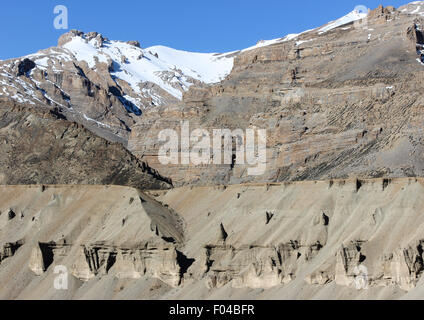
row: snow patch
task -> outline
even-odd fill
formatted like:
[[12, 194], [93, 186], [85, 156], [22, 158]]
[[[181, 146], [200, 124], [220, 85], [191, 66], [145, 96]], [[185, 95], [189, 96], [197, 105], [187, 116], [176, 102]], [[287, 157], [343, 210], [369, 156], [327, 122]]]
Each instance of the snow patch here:
[[357, 21], [366, 17], [368, 13], [362, 13], [356, 10], [354, 10], [348, 14], [336, 20], [329, 23], [320, 29], [318, 31], [319, 35], [329, 31], [352, 22]]
[[[119, 41], [105, 41], [102, 47], [98, 47], [94, 42], [88, 42], [81, 37], [74, 37], [70, 42], [66, 43], [63, 47], [71, 52], [78, 61], [86, 61], [91, 69], [96, 67], [96, 60], [100, 62], [105, 62], [112, 61], [113, 67], [112, 76], [127, 82], [136, 93], [141, 94], [140, 85], [144, 82], [150, 82], [159, 86], [173, 96], [181, 100], [182, 98], [182, 90], [187, 90], [192, 84], [188, 77], [207, 83], [213, 83], [221, 81], [231, 72], [233, 65], [233, 58], [225, 56], [227, 54], [205, 53], [196, 53], [178, 50], [162, 46], [156, 46], [144, 49]], [[163, 78], [163, 73], [167, 74], [167, 82]]]
[[84, 119], [88, 121], [93, 122], [100, 126], [110, 128], [110, 126], [108, 125], [93, 119], [89, 117], [84, 114], [83, 115]]

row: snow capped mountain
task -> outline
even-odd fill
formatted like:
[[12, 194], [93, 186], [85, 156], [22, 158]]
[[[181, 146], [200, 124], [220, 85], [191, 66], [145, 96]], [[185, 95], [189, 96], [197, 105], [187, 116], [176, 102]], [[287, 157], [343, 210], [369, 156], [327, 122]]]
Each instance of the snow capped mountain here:
[[11, 99], [19, 103], [59, 108], [61, 113], [75, 121], [100, 130], [109, 130], [125, 139], [134, 121], [134, 116], [140, 116], [146, 108], [177, 103], [182, 99], [183, 93], [193, 85], [211, 84], [222, 81], [232, 70], [234, 57], [230, 54], [198, 53], [182, 51], [162, 46], [156, 46], [142, 49], [137, 41], [124, 42], [110, 40], [95, 32], [85, 33], [73, 30], [60, 37], [57, 47], [52, 47], [24, 57], [0, 62], [0, 99]]
[[[66, 63], [75, 62], [85, 65], [87, 69], [97, 72], [103, 77], [113, 79], [108, 83], [108, 87], [116, 86], [120, 88], [121, 96], [136, 107], [141, 110], [152, 105], [161, 105], [181, 100], [183, 92], [188, 90], [190, 86], [196, 83], [210, 84], [221, 81], [230, 73], [233, 66], [233, 58], [226, 54], [186, 52], [162, 46], [158, 46], [142, 49], [137, 42], [110, 41], [99, 34], [94, 32], [86, 34], [73, 30], [60, 38], [58, 47], [51, 48], [20, 58], [19, 61], [29, 59], [35, 63], [34, 67], [28, 74], [27, 85], [32, 89], [28, 92], [9, 94], [4, 86], [0, 92], [0, 96], [8, 96], [14, 98], [20, 102], [32, 101], [31, 96], [39, 87], [40, 82], [32, 76], [39, 71], [47, 72], [50, 67], [53, 73], [62, 73]], [[1, 75], [11, 81], [13, 65], [16, 61], [1, 61], [0, 68], [4, 71]], [[64, 107], [63, 103], [51, 99], [41, 90], [41, 95], [52, 103]], [[6, 84], [5, 79], [0, 79], [0, 83], [10, 88], [20, 89], [18, 84]], [[91, 71], [86, 70], [85, 76]], [[29, 96], [24, 93], [29, 92]]]
[[177, 50], [163, 46], [156, 46], [144, 49], [128, 43], [117, 41], [104, 41], [101, 46], [96, 38], [88, 40], [83, 36], [76, 36], [69, 42], [62, 46], [71, 52], [78, 61], [86, 61], [90, 68], [95, 68], [96, 61], [107, 63], [111, 60], [113, 64], [112, 76], [127, 82], [136, 94], [141, 94], [140, 84], [144, 82], [150, 82], [157, 85], [173, 96], [178, 99], [182, 99], [182, 92], [187, 90], [193, 83], [193, 79], [209, 84], [223, 80], [231, 71], [233, 64], [233, 59], [220, 54], [213, 54], [195, 53]]
[[424, 1], [416, 1], [412, 2], [403, 6], [399, 7], [399, 11], [405, 14], [409, 14], [414, 15], [424, 16]]
[[297, 39], [300, 36], [306, 33], [311, 32], [317, 32], [318, 34], [322, 34], [326, 32], [330, 31], [334, 29], [362, 19], [366, 17], [368, 13], [362, 12], [358, 9], [356, 9], [344, 16], [334, 21], [328, 23], [322, 27], [318, 29], [313, 29], [307, 30], [297, 34], [289, 34], [284, 37], [270, 40], [263, 40], [259, 41], [256, 45], [245, 49], [240, 52], [243, 52], [274, 44], [279, 43], [286, 42]]
[[[43, 106], [57, 109], [68, 118], [102, 132], [109, 132], [126, 140], [133, 125], [144, 110], [157, 106], [164, 106], [180, 103], [184, 94], [192, 85], [201, 86], [221, 82], [232, 72], [235, 56], [258, 48], [285, 42], [298, 46], [302, 43], [315, 40], [339, 28], [347, 29], [353, 23], [366, 17], [368, 13], [361, 10], [354, 10], [346, 15], [315, 29], [296, 34], [290, 34], [281, 38], [259, 42], [254, 46], [238, 51], [226, 53], [197, 53], [178, 50], [163, 46], [141, 47], [137, 41], [126, 42], [109, 40], [96, 32], [85, 33], [73, 30], [61, 36], [56, 47], [49, 48], [24, 57], [0, 62], [0, 100], [10, 99], [18, 103]], [[424, 1], [410, 3], [398, 9], [399, 14], [424, 16]]]
[[[232, 70], [235, 55], [258, 48], [278, 43], [296, 40], [305, 33], [313, 32], [321, 34], [342, 26], [364, 18], [366, 13], [353, 11], [348, 14], [317, 29], [304, 31], [298, 34], [290, 34], [281, 38], [259, 42], [254, 46], [239, 51], [221, 54], [215, 53], [196, 53], [178, 50], [163, 46], [155, 46], [147, 48], [141, 48], [138, 42], [132, 42], [112, 41], [95, 32], [85, 33], [74, 30], [62, 36], [59, 40], [58, 47], [47, 49], [20, 59], [28, 58], [35, 62], [35, 68], [27, 75], [34, 81], [26, 83], [27, 89], [22, 91], [18, 82], [8, 86], [15, 89], [11, 95], [6, 89], [0, 90], [0, 97], [6, 95], [19, 101], [37, 103], [31, 97], [33, 92], [39, 91], [39, 102], [46, 100], [51, 104], [61, 107], [69, 107], [73, 105], [72, 97], [67, 100], [55, 99], [39, 86], [43, 79], [38, 80], [31, 76], [39, 71], [46, 72], [49, 67], [54, 74], [62, 72], [65, 64], [76, 60], [79, 68], [86, 65], [84, 75], [97, 85], [99, 76], [87, 76], [93, 71], [98, 73], [100, 77], [106, 79], [108, 88], [117, 87], [119, 92], [112, 90], [128, 111], [139, 115], [141, 110], [151, 106], [160, 105], [176, 102], [182, 99], [182, 94], [194, 84], [210, 84], [222, 81]], [[7, 69], [9, 61], [1, 61], [0, 67], [3, 71], [3, 76], [10, 80], [11, 75]], [[55, 83], [59, 91], [63, 89], [59, 84]], [[414, 7], [409, 11], [414, 12], [418, 8]], [[296, 41], [297, 46], [305, 41]], [[419, 10], [421, 2], [417, 2]], [[3, 84], [6, 79], [0, 79]]]
[[[318, 29], [308, 30], [298, 34], [290, 34], [281, 38], [265, 41], [260, 41], [254, 46], [239, 51], [221, 54], [213, 53], [196, 53], [178, 50], [163, 46], [155, 46], [147, 48], [141, 48], [138, 42], [112, 41], [95, 32], [85, 34], [79, 31], [72, 31], [60, 38], [58, 48], [51, 48], [22, 58], [33, 59], [38, 70], [45, 70], [51, 65], [53, 72], [60, 72], [64, 63], [72, 61], [76, 61], [87, 64], [87, 67], [98, 72], [101, 64], [106, 65], [111, 77], [122, 90], [122, 97], [127, 105], [127, 109], [137, 108], [141, 110], [152, 105], [161, 105], [182, 99], [183, 92], [187, 91], [194, 83], [201, 83], [210, 84], [222, 81], [232, 71], [234, 55], [268, 45], [295, 40], [303, 34], [314, 31], [321, 34], [346, 24], [356, 21], [365, 17], [367, 13], [353, 11], [345, 16], [329, 23]], [[23, 102], [31, 99], [23, 93], [10, 95]], [[41, 95], [55, 105], [63, 106], [47, 96], [43, 94]], [[30, 90], [37, 90], [36, 83]], [[0, 91], [0, 96], [5, 95], [5, 91]], [[298, 40], [297, 45], [303, 42]]]
[[178, 50], [163, 46], [153, 46], [146, 49], [146, 51], [156, 53], [161, 61], [166, 61], [178, 67], [185, 74], [193, 78], [208, 84], [219, 82], [221, 81], [230, 73], [233, 66], [233, 57], [228, 57], [232, 53], [217, 54], [219, 53], [197, 53]]
[[358, 9], [356, 9], [354, 10], [348, 14], [334, 21], [330, 22], [326, 25], [318, 30], [319, 34], [324, 33], [334, 29], [341, 26], [357, 21], [363, 19], [369, 14]]

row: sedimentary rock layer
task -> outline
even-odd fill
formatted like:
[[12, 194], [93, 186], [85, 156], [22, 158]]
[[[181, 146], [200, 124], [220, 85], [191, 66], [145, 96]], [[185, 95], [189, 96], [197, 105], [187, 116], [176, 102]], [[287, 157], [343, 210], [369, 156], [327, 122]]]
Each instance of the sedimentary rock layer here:
[[[369, 178], [388, 177], [423, 176], [422, 156], [423, 152], [422, 133], [423, 81], [421, 49], [423, 45], [423, 18], [406, 10], [380, 7], [371, 12], [359, 26], [353, 23], [341, 26], [324, 33], [317, 29], [302, 34], [292, 40], [241, 52], [236, 56], [231, 74], [221, 83], [206, 87], [192, 86], [185, 96], [181, 105], [155, 108], [147, 111], [133, 128], [128, 146], [131, 151], [165, 175], [172, 178], [175, 184], [211, 184], [253, 182], [270, 182], [357, 177]], [[247, 165], [212, 165], [207, 166], [163, 165], [158, 161], [158, 133], [164, 129], [175, 129], [179, 133], [181, 120], [190, 121], [192, 130], [202, 128], [211, 132], [214, 128], [243, 129], [250, 128], [267, 129], [267, 157], [265, 174], [260, 176], [248, 176]]]
[[[418, 297], [422, 290], [421, 281], [423, 270], [423, 220], [421, 212], [423, 205], [424, 183], [423, 179], [340, 180], [273, 184], [259, 184], [219, 187], [179, 188], [166, 191], [149, 191], [145, 193], [126, 187], [86, 186], [11, 186], [0, 188], [0, 298], [6, 298], [209, 298], [334, 299], [341, 298], [354, 299], [409, 298]], [[55, 269], [64, 265], [69, 273], [69, 290], [54, 289]]]

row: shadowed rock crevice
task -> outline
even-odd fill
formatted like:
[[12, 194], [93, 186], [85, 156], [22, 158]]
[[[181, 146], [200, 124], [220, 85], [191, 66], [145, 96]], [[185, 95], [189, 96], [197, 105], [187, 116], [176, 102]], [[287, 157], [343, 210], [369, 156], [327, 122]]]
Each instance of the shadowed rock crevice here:
[[41, 251], [43, 264], [43, 269], [46, 270], [47, 270], [54, 260], [54, 251], [55, 243], [39, 243], [39, 247]]
[[184, 275], [195, 261], [195, 259], [189, 258], [180, 251], [177, 250], [177, 262], [180, 267], [180, 274], [183, 279]]
[[31, 60], [27, 58], [23, 59], [18, 65], [18, 70], [17, 77], [25, 75], [34, 68], [36, 67], [36, 64]]
[[14, 256], [17, 251], [20, 247], [24, 245], [24, 240], [20, 240], [18, 241], [10, 243], [7, 243], [3, 245], [0, 251], [0, 263], [4, 260]]

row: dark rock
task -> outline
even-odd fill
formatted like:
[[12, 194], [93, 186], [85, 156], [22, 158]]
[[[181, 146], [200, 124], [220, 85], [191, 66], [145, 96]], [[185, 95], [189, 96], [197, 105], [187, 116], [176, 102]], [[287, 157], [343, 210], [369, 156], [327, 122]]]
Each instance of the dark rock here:
[[15, 218], [16, 216], [15, 212], [11, 209], [10, 209], [8, 213], [8, 219], [11, 220]]
[[25, 75], [34, 68], [35, 68], [36, 64], [31, 60], [27, 58], [23, 59], [18, 65], [18, 71], [17, 76], [21, 76]]
[[127, 43], [133, 46], [140, 48], [141, 46], [139, 41], [128, 41]]

